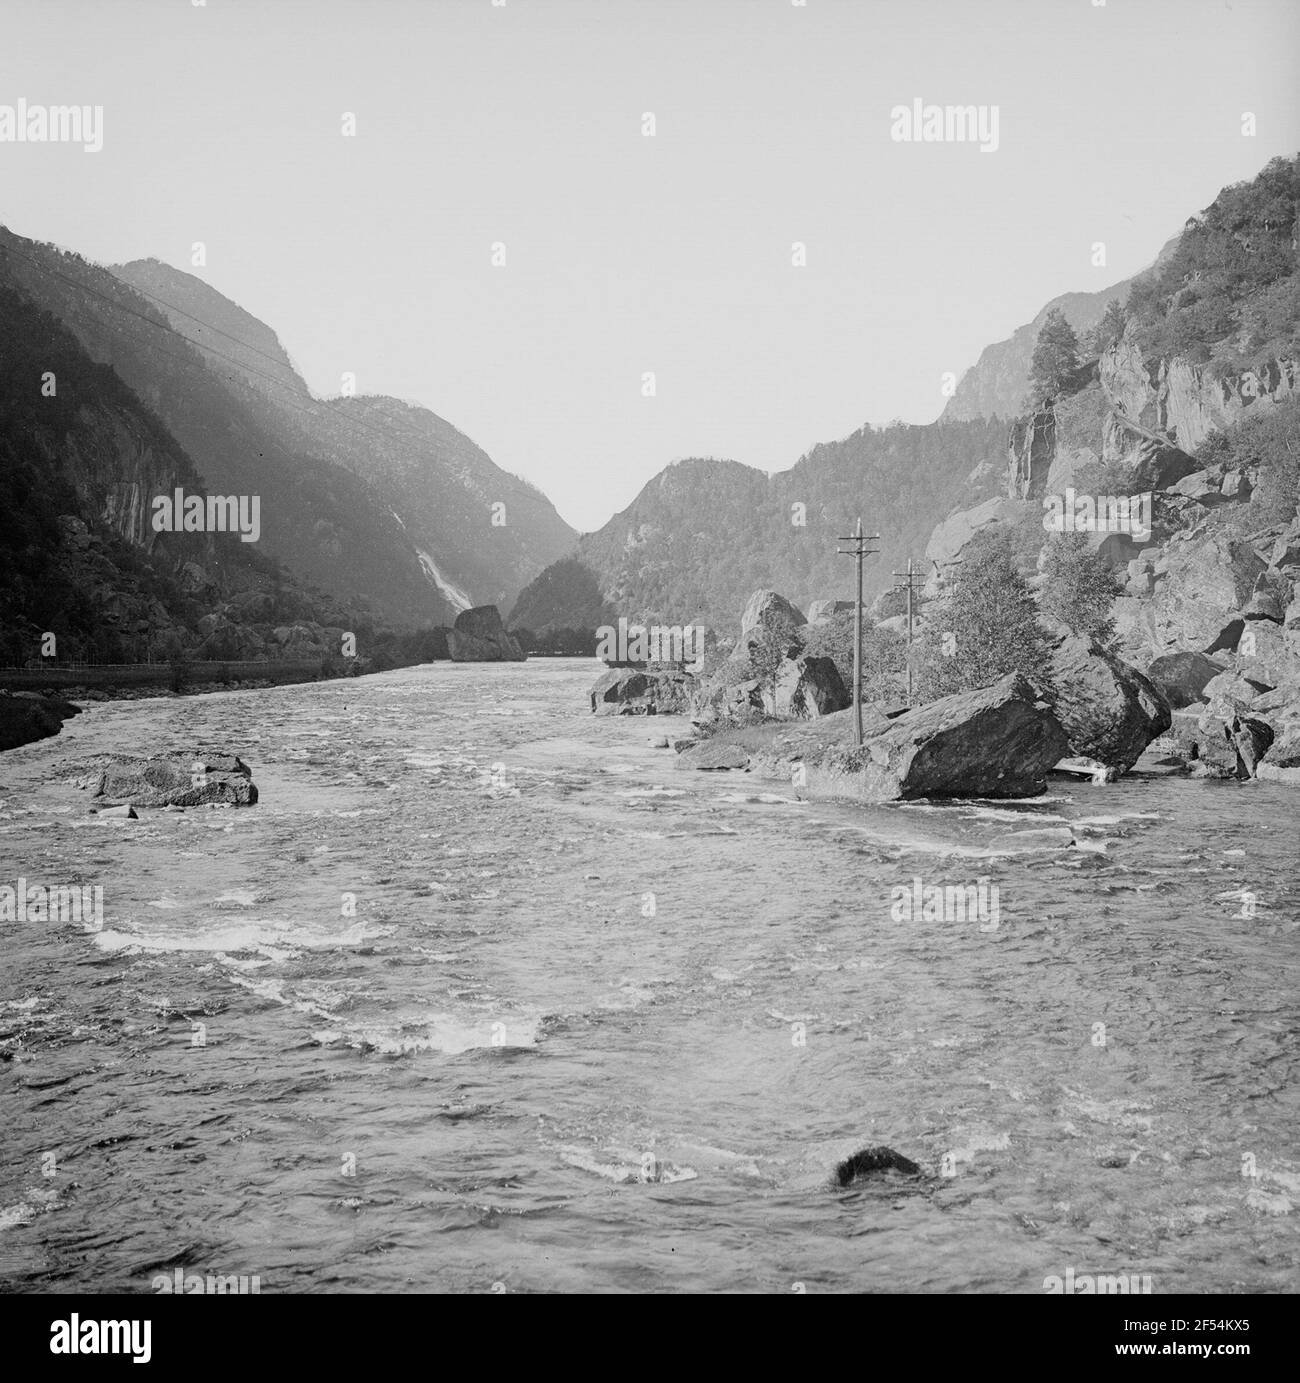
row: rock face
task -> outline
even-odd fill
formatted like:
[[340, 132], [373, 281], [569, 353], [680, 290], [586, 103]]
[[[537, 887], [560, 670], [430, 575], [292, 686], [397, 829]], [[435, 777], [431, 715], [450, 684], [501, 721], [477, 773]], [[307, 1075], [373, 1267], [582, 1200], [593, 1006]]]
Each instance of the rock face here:
[[1099, 375], [1103, 388], [1125, 416], [1171, 439], [1184, 451], [1194, 453], [1211, 433], [1237, 423], [1248, 410], [1261, 413], [1295, 394], [1300, 386], [1300, 372], [1295, 361], [1271, 358], [1258, 362], [1255, 367], [1218, 379], [1204, 368], [1178, 356], [1160, 362], [1154, 376], [1147, 370], [1137, 344], [1125, 339], [1104, 353], [1099, 362]]
[[742, 617], [741, 634], [731, 656], [738, 660], [749, 658], [751, 646], [765, 629], [779, 628], [784, 625], [801, 626], [807, 623], [805, 616], [784, 597], [771, 590], [761, 589], [752, 593]]
[[121, 759], [107, 766], [100, 775], [94, 796], [105, 803], [157, 808], [168, 806], [185, 807], [224, 803], [234, 806], [255, 805], [258, 799], [258, 791], [251, 779], [251, 770], [238, 756], [201, 750], [143, 758]]
[[[994, 497], [975, 506], [952, 514], [933, 530], [925, 551], [925, 560], [931, 572], [925, 587], [926, 596], [934, 596], [939, 591], [939, 573], [945, 564], [955, 561], [965, 547], [979, 532], [996, 523], [1016, 523], [1027, 511], [1027, 505], [1017, 499]], [[1030, 507], [1039, 512], [1040, 508], [1036, 504]]]
[[1165, 697], [1172, 709], [1181, 709], [1205, 700], [1205, 689], [1209, 682], [1224, 672], [1224, 665], [1200, 652], [1183, 651], [1164, 655], [1154, 660], [1147, 669], [1147, 677]]
[[79, 713], [81, 708], [67, 701], [24, 693], [14, 695], [0, 694], [0, 752], [52, 736], [59, 732], [64, 721]]
[[[851, 704], [851, 699], [833, 659], [823, 656], [803, 655], [783, 662], [777, 672], [775, 697], [770, 711], [777, 716], [813, 719], [843, 710]], [[765, 709], [769, 693], [764, 689], [763, 696]]]
[[487, 605], [464, 610], [459, 614], [447, 636], [450, 656], [453, 661], [462, 662], [491, 661], [522, 661], [527, 657], [518, 644], [506, 630], [495, 605]]
[[[852, 744], [851, 712], [845, 711], [801, 728], [778, 726], [747, 753], [750, 768], [766, 777], [781, 779], [812, 796], [843, 797], [868, 802], [943, 796], [1006, 798], [1035, 796], [1045, 791], [1047, 772], [1068, 753], [1068, 739], [1052, 710], [1024, 677], [1013, 673], [990, 687], [947, 697], [892, 719], [874, 717], [860, 749]], [[688, 752], [678, 760], [678, 767], [693, 767]]]
[[1173, 537], [1153, 565], [1154, 589], [1149, 599], [1120, 598], [1114, 608], [1126, 653], [1143, 661], [1179, 650], [1209, 653], [1235, 644], [1240, 634], [1241, 614], [1252, 598], [1257, 580], [1267, 568], [1249, 544], [1220, 532], [1199, 528]]
[[693, 680], [687, 674], [679, 672], [648, 672], [635, 669], [611, 669], [599, 678], [590, 692], [591, 709], [596, 714], [620, 715], [685, 714], [688, 708]]

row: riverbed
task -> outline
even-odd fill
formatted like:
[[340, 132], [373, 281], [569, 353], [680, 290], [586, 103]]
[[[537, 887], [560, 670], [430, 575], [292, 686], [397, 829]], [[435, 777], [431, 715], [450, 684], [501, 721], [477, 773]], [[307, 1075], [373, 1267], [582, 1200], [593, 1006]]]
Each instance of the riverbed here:
[[[1286, 785], [1132, 777], [1106, 787], [1063, 781], [1035, 800], [866, 806], [800, 801], [792, 788], [739, 773], [683, 773], [650, 739], [687, 728], [668, 718], [592, 717], [585, 696], [600, 667], [576, 658], [501, 665], [436, 664], [345, 681], [90, 706], [55, 738], [0, 756], [0, 883], [102, 886], [102, 920], [0, 921], [0, 1290], [148, 1291], [173, 1270], [257, 1277], [260, 1291], [1037, 1291], [1064, 1274], [1150, 1274], [1153, 1292], [1293, 1291], [1300, 1287], [1299, 1055], [1300, 795]], [[155, 752], [201, 744], [241, 754], [261, 791], [257, 807], [141, 812], [140, 821], [99, 819], [79, 779], [94, 754]], [[835, 1163], [870, 1144], [890, 1145], [927, 1174], [833, 1187]], [[997, 913], [945, 920], [897, 902], [935, 885], [996, 889]], [[1065, 826], [1075, 844], [1017, 842], [1015, 831]]]

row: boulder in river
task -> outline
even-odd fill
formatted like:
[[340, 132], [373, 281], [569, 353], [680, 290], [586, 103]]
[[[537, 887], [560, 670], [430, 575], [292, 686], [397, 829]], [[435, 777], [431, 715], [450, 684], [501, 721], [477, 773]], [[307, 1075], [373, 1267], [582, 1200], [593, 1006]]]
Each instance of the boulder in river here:
[[[755, 727], [744, 732], [742, 740], [728, 741], [728, 731], [709, 742], [717, 753], [725, 743], [745, 750], [751, 769], [766, 777], [781, 779], [812, 796], [845, 797], [870, 802], [945, 796], [1008, 798], [1036, 796], [1046, 791], [1046, 773], [1069, 752], [1068, 737], [1050, 706], [1022, 674], [1010, 674], [988, 688], [951, 695], [890, 720], [880, 715], [865, 729], [862, 747], [853, 746], [851, 709], [811, 722]], [[679, 757], [677, 768], [696, 767], [694, 750]]]
[[681, 751], [674, 767], [706, 771], [729, 770], [745, 771], [749, 764], [749, 752], [742, 746], [727, 742], [723, 739], [709, 739]]
[[56, 698], [21, 692], [14, 695], [0, 694], [0, 752], [55, 735], [59, 732], [64, 721], [79, 713], [81, 708], [69, 702]]
[[527, 656], [513, 637], [506, 630], [496, 605], [486, 605], [465, 610], [458, 615], [452, 629], [448, 631], [447, 639], [450, 658], [457, 662], [496, 661], [523, 661]]
[[170, 806], [188, 807], [213, 804], [254, 805], [258, 799], [258, 791], [251, 779], [251, 770], [238, 756], [201, 749], [149, 757], [116, 759], [101, 771], [94, 795], [96, 799], [109, 803], [155, 808]]
[[610, 669], [597, 680], [589, 693], [593, 713], [609, 715], [627, 715], [682, 714], [686, 712], [693, 682], [687, 673], [666, 671], [650, 672], [636, 669]]
[[1130, 769], [1151, 742], [1171, 726], [1170, 706], [1162, 692], [1140, 671], [1103, 649], [1092, 640], [1057, 623], [1043, 621], [1053, 641], [1051, 671], [1055, 689], [1054, 711], [1069, 739], [1070, 755], [1095, 760], [1124, 772]]
[[837, 1165], [833, 1177], [839, 1186], [849, 1186], [857, 1181], [882, 1175], [891, 1171], [913, 1177], [923, 1175], [922, 1168], [910, 1159], [885, 1146], [873, 1146], [858, 1151]]

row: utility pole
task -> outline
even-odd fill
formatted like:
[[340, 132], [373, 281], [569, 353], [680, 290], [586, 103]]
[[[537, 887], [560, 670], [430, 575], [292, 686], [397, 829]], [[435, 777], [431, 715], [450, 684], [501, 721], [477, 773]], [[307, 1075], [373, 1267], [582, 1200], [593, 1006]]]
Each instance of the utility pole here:
[[856, 560], [856, 597], [855, 601], [853, 698], [854, 716], [854, 746], [861, 746], [863, 737], [861, 700], [862, 622], [863, 577], [862, 566], [864, 555], [876, 555], [878, 550], [866, 551], [865, 544], [879, 540], [879, 535], [864, 535], [862, 521], [859, 515], [854, 534], [836, 540], [854, 543], [854, 547], [848, 551], [837, 549], [837, 554], [854, 556]]
[[915, 582], [923, 578], [924, 572], [914, 570], [913, 559], [909, 556], [906, 572], [892, 572], [893, 576], [901, 580], [895, 584], [894, 590], [907, 589], [907, 643], [908, 647], [906, 676], [907, 680], [906, 700], [910, 706], [912, 702], [912, 664], [911, 655], [913, 639], [913, 594], [915, 587]]

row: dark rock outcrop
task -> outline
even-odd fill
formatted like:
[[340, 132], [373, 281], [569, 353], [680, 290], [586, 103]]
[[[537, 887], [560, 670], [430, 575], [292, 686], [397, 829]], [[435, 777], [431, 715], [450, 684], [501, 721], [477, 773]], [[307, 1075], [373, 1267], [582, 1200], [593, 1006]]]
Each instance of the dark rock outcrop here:
[[456, 618], [454, 625], [447, 635], [450, 656], [453, 661], [462, 662], [487, 661], [522, 661], [527, 657], [516, 641], [506, 630], [496, 605], [485, 605], [462, 611]]
[[[845, 711], [799, 726], [780, 725], [747, 733], [748, 761], [754, 772], [791, 783], [810, 796], [842, 797], [871, 802], [942, 796], [1005, 798], [1035, 796], [1045, 791], [1047, 772], [1069, 752], [1069, 741], [1051, 707], [1022, 675], [1012, 673], [990, 687], [949, 696], [890, 720], [882, 715], [872, 717], [860, 748], [852, 744], [852, 711]], [[677, 767], [695, 767], [690, 753], [680, 756]]]
[[1126, 771], [1131, 768], [1148, 745], [1170, 726], [1170, 706], [1162, 692], [1141, 672], [1065, 626], [1045, 622], [1053, 638], [1052, 679], [1056, 689], [1054, 704], [1056, 716], [1068, 736], [1071, 753]]
[[141, 758], [121, 758], [106, 766], [100, 774], [94, 796], [105, 803], [155, 808], [170, 806], [188, 807], [213, 804], [254, 805], [258, 799], [258, 791], [251, 779], [251, 770], [238, 756], [201, 750]]
[[[777, 716], [813, 719], [843, 710], [851, 704], [851, 699], [833, 659], [825, 656], [802, 655], [783, 662], [777, 672], [775, 695], [770, 711]], [[763, 693], [764, 704], [768, 699], [768, 693]]]
[[1275, 737], [1273, 729], [1267, 723], [1252, 717], [1235, 718], [1225, 729], [1236, 750], [1238, 776], [1255, 777], [1257, 766], [1273, 743]]
[[599, 678], [589, 693], [592, 712], [598, 714], [623, 715], [686, 714], [694, 681], [688, 674], [668, 671], [650, 672], [634, 669], [611, 669]]
[[55, 735], [59, 732], [64, 721], [79, 713], [81, 708], [67, 701], [28, 693], [19, 693], [14, 695], [0, 694], [0, 752]]
[[916, 1163], [886, 1146], [874, 1146], [860, 1150], [836, 1166], [834, 1180], [842, 1187], [848, 1186], [859, 1180], [893, 1171], [908, 1176], [923, 1176], [922, 1168]]
[[1147, 669], [1147, 677], [1163, 694], [1172, 709], [1182, 709], [1205, 699], [1204, 692], [1208, 683], [1225, 671], [1225, 667], [1204, 653], [1193, 651], [1179, 651], [1156, 658]]

